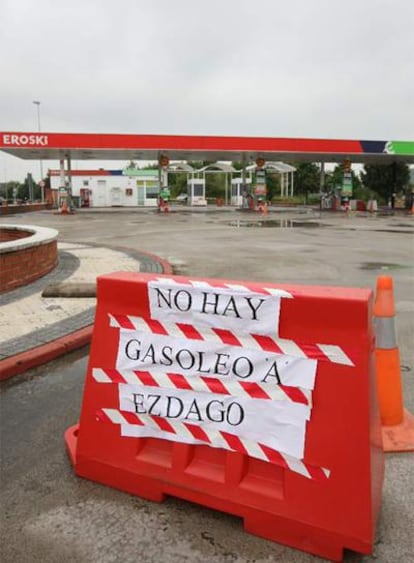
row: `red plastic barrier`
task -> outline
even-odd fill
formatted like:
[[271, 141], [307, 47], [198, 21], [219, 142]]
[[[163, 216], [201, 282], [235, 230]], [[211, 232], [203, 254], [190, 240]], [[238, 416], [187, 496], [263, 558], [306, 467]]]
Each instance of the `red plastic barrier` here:
[[[157, 502], [171, 495], [242, 517], [247, 532], [339, 562], [345, 548], [366, 554], [372, 553], [376, 522], [380, 507], [384, 466], [374, 369], [372, 318], [372, 291], [362, 289], [275, 285], [222, 280], [202, 280], [146, 274], [117, 273], [98, 277], [97, 308], [79, 425], [69, 428], [65, 436], [68, 453], [78, 475]], [[120, 327], [135, 330], [143, 318], [152, 333], [168, 337], [166, 326], [172, 319], [151, 318], [149, 283], [157, 280], [199, 287], [232, 288], [237, 292], [242, 285], [257, 296], [281, 290], [279, 319], [275, 316], [275, 335], [253, 337], [260, 350], [318, 360], [313, 391], [304, 391], [277, 381], [263, 386], [268, 395], [264, 396], [259, 384], [242, 377], [237, 382], [222, 376], [218, 383], [200, 374], [186, 380], [181, 374], [171, 375], [172, 385], [182, 386], [190, 381], [193, 388], [207, 384], [214, 390], [236, 392], [234, 385], [243, 387], [242, 391], [265, 401], [289, 400], [304, 405], [312, 403], [310, 419], [307, 423], [303, 458], [292, 464], [292, 458], [266, 446], [267, 435], [260, 436], [261, 447], [224, 432], [226, 449], [149, 437], [123, 436], [116, 418], [121, 411], [120, 390], [124, 384], [140, 384], [116, 364], [120, 348]], [[140, 394], [136, 393], [136, 413], [123, 413], [130, 425], [147, 423], [151, 417], [142, 414]], [[190, 339], [202, 343], [204, 334], [197, 323], [192, 328], [185, 319], [176, 326]], [[229, 345], [244, 344], [231, 329], [209, 327], [221, 341]], [[156, 388], [162, 379], [157, 372], [144, 371], [133, 374], [144, 385], [148, 383]], [[168, 419], [156, 415], [151, 421], [168, 432], [180, 427], [175, 417]], [[224, 311], [227, 318], [241, 316], [235, 301], [228, 301]], [[186, 430], [204, 440], [206, 436], [198, 425], [187, 424]], [[259, 301], [253, 302], [247, 308], [255, 317]], [[182, 301], [178, 304], [182, 310], [190, 308], [188, 302]], [[247, 347], [239, 350], [246, 354]]]

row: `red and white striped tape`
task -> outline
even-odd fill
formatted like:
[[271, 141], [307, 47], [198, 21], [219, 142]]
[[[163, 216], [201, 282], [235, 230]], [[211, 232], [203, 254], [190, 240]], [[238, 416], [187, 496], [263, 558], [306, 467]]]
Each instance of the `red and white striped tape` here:
[[218, 378], [193, 375], [189, 377], [176, 373], [157, 373], [145, 371], [140, 371], [93, 368], [92, 373], [94, 380], [100, 383], [118, 383], [141, 385], [166, 388], [176, 388], [182, 390], [190, 390], [200, 392], [209, 392], [226, 395], [239, 396], [247, 396], [254, 399], [258, 399], [282, 401], [289, 401], [311, 406], [312, 393], [308, 390], [290, 386], [251, 382], [218, 379]]
[[162, 322], [152, 319], [133, 316], [109, 314], [110, 326], [124, 329], [151, 332], [156, 334], [195, 340], [200, 340], [264, 351], [271, 353], [296, 357], [313, 359], [346, 365], [353, 366], [353, 362], [339, 346], [327, 344], [305, 344], [286, 339], [270, 336], [251, 334], [236, 334], [230, 330], [206, 327], [197, 327], [183, 323]]
[[172, 278], [163, 277], [152, 280], [148, 283], [156, 283], [161, 286], [165, 286], [169, 287], [173, 286], [194, 288], [201, 289], [229, 289], [235, 292], [253, 293], [269, 295], [286, 298], [293, 298], [293, 294], [285, 290], [277, 288], [273, 288], [261, 287], [257, 285], [253, 285], [246, 284], [246, 285], [231, 283], [220, 282], [219, 280], [212, 282], [192, 280], [178, 281]]
[[180, 437], [205, 443], [213, 447], [218, 447], [244, 454], [293, 471], [313, 480], [323, 481], [329, 478], [330, 473], [328, 469], [314, 466], [286, 454], [277, 451], [263, 444], [257, 443], [224, 431], [211, 430], [192, 423], [172, 421], [158, 416], [143, 415], [116, 409], [104, 408], [96, 412], [96, 421], [122, 425], [131, 425], [148, 426]]

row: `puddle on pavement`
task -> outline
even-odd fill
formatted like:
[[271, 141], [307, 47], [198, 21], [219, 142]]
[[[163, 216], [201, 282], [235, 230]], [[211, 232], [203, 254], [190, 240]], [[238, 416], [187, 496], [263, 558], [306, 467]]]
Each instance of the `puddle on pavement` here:
[[132, 220], [134, 221], [129, 221], [125, 224], [130, 225], [144, 225], [153, 224], [149, 221], [145, 220]]
[[360, 265], [360, 269], [367, 270], [394, 270], [398, 269], [409, 268], [410, 266], [392, 263], [372, 262], [365, 262]]
[[412, 234], [413, 231], [410, 231], [398, 229], [373, 229], [373, 232], [389, 233]]
[[284, 219], [272, 220], [274, 219], [265, 220], [251, 221], [238, 219], [230, 222], [228, 224], [233, 227], [240, 228], [280, 228], [284, 229], [291, 228], [316, 228], [325, 227], [328, 226], [318, 222], [305, 221], [301, 221], [293, 219]]

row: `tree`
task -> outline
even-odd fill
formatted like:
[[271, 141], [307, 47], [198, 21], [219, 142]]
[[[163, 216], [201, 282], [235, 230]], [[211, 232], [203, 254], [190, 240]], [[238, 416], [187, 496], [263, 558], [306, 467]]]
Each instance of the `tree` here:
[[309, 162], [293, 163], [296, 169], [295, 176], [295, 191], [299, 194], [305, 194], [305, 201], [307, 204], [308, 198], [308, 194], [314, 192], [319, 192], [320, 188], [320, 170], [317, 164]]
[[40, 186], [36, 183], [34, 181], [31, 174], [29, 173], [22, 184], [18, 184], [17, 195], [17, 199], [24, 201], [35, 201], [41, 199], [41, 190]]
[[270, 169], [266, 171], [266, 180], [267, 194], [266, 198], [270, 201], [276, 196], [280, 193], [280, 173]]
[[331, 173], [327, 173], [325, 181], [326, 185], [329, 186], [332, 192], [341, 187], [343, 182], [343, 172], [344, 172], [342, 164], [337, 164]]
[[14, 196], [15, 193], [17, 198], [18, 191], [21, 185], [19, 182], [15, 181], [9, 181], [1, 184], [0, 189], [0, 196], [2, 197], [6, 200], [13, 200]]
[[389, 165], [364, 165], [364, 169], [361, 173], [361, 179], [364, 186], [372, 192], [375, 192], [386, 201], [391, 200], [393, 192], [394, 194], [405, 190], [404, 189], [409, 183], [410, 174], [408, 165], [401, 162], [395, 162]]
[[174, 198], [181, 193], [187, 191], [187, 172], [175, 172], [173, 173], [169, 172], [168, 177], [168, 184], [171, 189], [172, 197]]
[[225, 174], [221, 173], [213, 173], [209, 172], [211, 173], [206, 173], [205, 177], [206, 181], [206, 197], [213, 198], [224, 198], [225, 186]]

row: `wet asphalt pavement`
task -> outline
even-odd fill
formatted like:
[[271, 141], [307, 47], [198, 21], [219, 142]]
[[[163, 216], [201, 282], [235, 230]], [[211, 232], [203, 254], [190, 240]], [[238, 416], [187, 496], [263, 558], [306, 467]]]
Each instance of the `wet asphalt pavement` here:
[[[63, 437], [64, 431], [78, 420], [88, 353], [86, 348], [5, 382], [1, 387], [1, 558], [2, 563], [174, 562], [301, 563], [322, 561], [316, 557], [246, 534], [240, 519], [179, 500], [170, 498], [160, 505], [75, 477], [66, 454]], [[413, 277], [414, 271], [414, 217], [350, 217], [307, 214], [272, 214], [269, 219], [283, 222], [272, 227], [258, 224], [268, 219], [246, 216], [236, 212], [200, 213], [176, 213], [160, 217], [151, 212], [122, 211], [118, 213], [83, 213], [64, 218], [46, 213], [8, 218], [8, 222], [49, 226], [60, 230], [60, 240], [93, 242], [151, 252], [169, 261], [180, 274], [257, 281], [370, 287], [374, 290], [376, 276], [386, 273], [394, 277], [397, 317], [397, 333], [400, 350], [406, 407], [414, 413], [413, 365], [414, 307]], [[413, 529], [414, 525], [413, 454], [395, 454], [386, 456], [386, 474], [381, 515], [374, 555], [367, 557], [347, 553], [345, 561], [376, 561], [382, 563], [411, 563], [414, 559]], [[288, 223], [293, 219], [300, 223], [315, 222], [320, 224], [312, 227]]]

